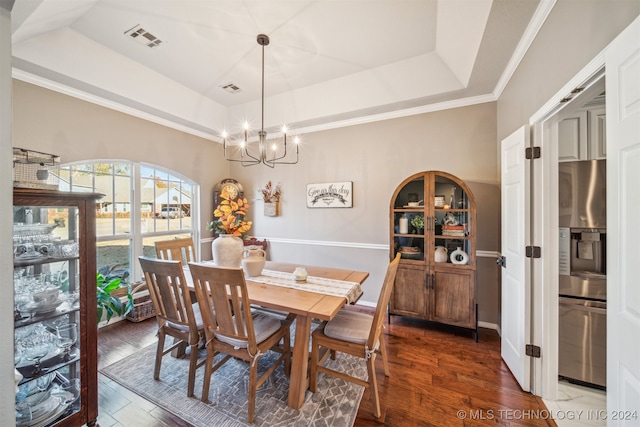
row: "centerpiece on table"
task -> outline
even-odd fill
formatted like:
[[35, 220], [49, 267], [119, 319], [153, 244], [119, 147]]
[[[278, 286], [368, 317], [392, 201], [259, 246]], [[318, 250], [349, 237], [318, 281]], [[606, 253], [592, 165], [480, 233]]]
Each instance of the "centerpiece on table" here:
[[239, 198], [235, 201], [224, 187], [219, 197], [223, 199], [214, 211], [214, 219], [207, 226], [207, 230], [212, 230], [219, 236], [212, 241], [212, 251], [214, 263], [219, 266], [232, 267], [240, 267], [242, 255], [244, 247], [242, 239], [251, 227], [252, 222], [245, 219], [249, 205], [246, 198]]
[[282, 194], [281, 187], [279, 183], [274, 186], [270, 180], [260, 191], [264, 202], [264, 216], [279, 216], [279, 202]]

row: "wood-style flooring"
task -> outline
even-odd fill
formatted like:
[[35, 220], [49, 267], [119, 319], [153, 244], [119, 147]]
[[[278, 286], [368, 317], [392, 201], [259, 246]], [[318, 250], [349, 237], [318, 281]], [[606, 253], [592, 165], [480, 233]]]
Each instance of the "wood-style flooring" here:
[[[500, 338], [494, 330], [480, 329], [479, 342], [475, 343], [471, 332], [437, 325], [415, 319], [393, 316], [391, 325], [386, 325], [385, 336], [390, 361], [390, 377], [385, 377], [378, 357], [378, 381], [382, 412], [380, 420], [373, 417], [369, 390], [365, 390], [354, 427], [373, 426], [468, 426], [493, 425], [516, 426], [555, 426], [555, 422], [546, 419], [546, 408], [542, 400], [528, 393], [523, 392], [500, 357]], [[189, 424], [105, 377], [99, 373], [99, 423], [101, 427], [160, 426], [189, 427]], [[154, 318], [138, 323], [121, 321], [100, 329], [98, 336], [99, 367], [107, 366], [155, 342], [156, 323]], [[369, 308], [356, 306], [356, 310], [368, 312]]]

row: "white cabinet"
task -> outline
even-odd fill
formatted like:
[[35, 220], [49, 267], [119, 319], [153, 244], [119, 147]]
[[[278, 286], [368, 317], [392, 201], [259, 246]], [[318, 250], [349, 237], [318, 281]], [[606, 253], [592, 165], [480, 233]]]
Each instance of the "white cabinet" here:
[[576, 112], [562, 120], [558, 124], [558, 161], [561, 162], [581, 160], [593, 160], [606, 158], [606, 118], [604, 105], [594, 108], [584, 109]]
[[563, 120], [558, 123], [558, 159], [560, 162], [567, 161], [588, 160], [587, 127], [587, 111], [579, 111]]
[[606, 158], [606, 119], [605, 108], [604, 106], [600, 108], [594, 109], [588, 111], [589, 139], [589, 147], [590, 159], [602, 159]]

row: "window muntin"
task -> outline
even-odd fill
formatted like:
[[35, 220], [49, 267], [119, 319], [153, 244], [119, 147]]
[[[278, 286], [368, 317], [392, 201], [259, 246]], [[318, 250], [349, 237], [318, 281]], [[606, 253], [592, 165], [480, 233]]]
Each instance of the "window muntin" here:
[[[151, 165], [134, 162], [118, 161], [97, 161], [69, 164], [61, 167], [59, 190], [64, 191], [100, 193], [106, 195], [96, 204], [97, 254], [97, 265], [99, 269], [116, 269], [122, 272], [126, 282], [140, 279], [143, 276], [136, 258], [141, 255], [155, 254], [154, 241], [188, 236], [195, 237], [197, 231], [192, 228], [192, 212], [197, 212], [197, 201], [193, 195], [197, 195], [197, 184], [182, 177], [175, 173]], [[170, 215], [162, 215], [162, 208], [169, 209]], [[133, 197], [134, 193], [139, 195], [136, 201]]]

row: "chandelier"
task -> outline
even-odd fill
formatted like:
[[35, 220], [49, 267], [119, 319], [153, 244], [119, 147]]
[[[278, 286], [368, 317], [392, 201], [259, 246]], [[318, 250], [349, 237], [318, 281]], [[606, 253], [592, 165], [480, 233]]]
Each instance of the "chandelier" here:
[[229, 136], [224, 129], [221, 136], [223, 140], [224, 158], [229, 161], [240, 162], [244, 167], [263, 164], [273, 168], [277, 164], [294, 164], [298, 163], [299, 146], [300, 141], [298, 136], [294, 136], [295, 156], [295, 161], [292, 154], [287, 160], [287, 133], [289, 132], [286, 126], [282, 126], [282, 138], [267, 140], [267, 134], [264, 128], [264, 47], [269, 45], [270, 40], [268, 36], [260, 33], [257, 37], [257, 42], [262, 48], [262, 81], [261, 85], [262, 89], [261, 98], [261, 129], [258, 133], [257, 144], [255, 140], [250, 141], [249, 135], [250, 131], [248, 122], [245, 121], [240, 139], [231, 144], [226, 140]]

